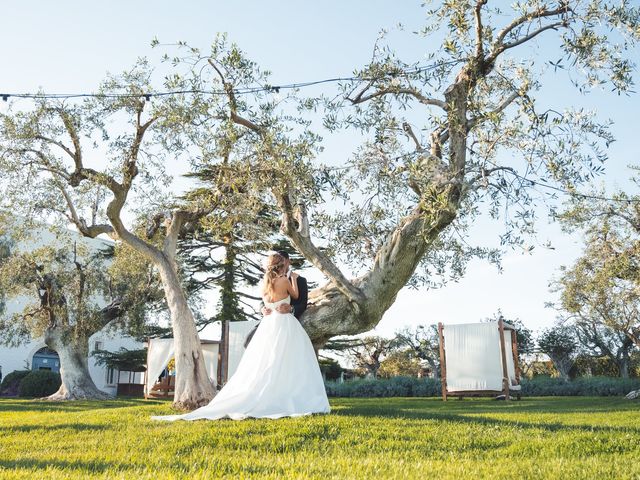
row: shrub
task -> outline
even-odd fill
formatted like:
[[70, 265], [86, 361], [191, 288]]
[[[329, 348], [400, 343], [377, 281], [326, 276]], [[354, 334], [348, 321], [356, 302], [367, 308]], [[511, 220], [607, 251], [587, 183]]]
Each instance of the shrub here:
[[435, 396], [440, 395], [440, 381], [429, 378], [403, 377], [398, 376], [387, 379], [381, 379], [375, 380], [371, 379], [355, 380], [342, 383], [330, 382], [326, 382], [326, 387], [328, 396], [335, 397], [401, 397], [424, 396]]
[[[538, 376], [531, 379], [522, 379], [522, 396], [622, 396], [633, 390], [640, 389], [640, 379], [636, 378], [625, 379], [617, 377], [581, 377], [571, 381], [545, 376]], [[441, 395], [441, 381], [430, 378], [400, 377], [391, 378], [374, 380], [370, 379], [348, 381], [343, 383], [326, 382], [326, 388], [328, 396], [333, 397], [431, 397]]]
[[42, 397], [50, 395], [56, 392], [59, 388], [61, 384], [61, 378], [59, 374], [48, 370], [39, 370], [35, 371], [32, 371], [21, 380], [19, 386], [19, 397]]
[[522, 394], [526, 396], [618, 396], [625, 395], [630, 391], [640, 388], [640, 379], [636, 378], [602, 377], [579, 377], [570, 381], [566, 381], [560, 378], [553, 378], [545, 376], [538, 376], [531, 379], [524, 379], [522, 382]]
[[0, 386], [0, 395], [13, 396], [18, 395], [19, 385], [20, 381], [27, 375], [32, 371], [29, 370], [15, 370], [4, 377]]

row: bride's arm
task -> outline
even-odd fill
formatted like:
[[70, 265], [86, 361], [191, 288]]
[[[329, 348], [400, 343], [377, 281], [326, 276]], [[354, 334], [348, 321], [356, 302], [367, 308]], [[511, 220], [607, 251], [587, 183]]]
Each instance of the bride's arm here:
[[291, 281], [287, 281], [288, 287], [287, 285], [288, 292], [292, 299], [296, 300], [299, 296], [298, 286], [297, 281], [297, 274], [293, 273], [291, 275]]

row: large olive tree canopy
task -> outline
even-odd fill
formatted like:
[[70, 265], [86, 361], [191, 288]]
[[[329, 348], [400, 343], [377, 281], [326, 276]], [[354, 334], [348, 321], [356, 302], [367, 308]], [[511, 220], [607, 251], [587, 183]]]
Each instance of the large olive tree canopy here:
[[[394, 301], [398, 291], [410, 282], [436, 284], [444, 273], [459, 275], [470, 256], [479, 254], [494, 259], [493, 252], [467, 246], [466, 230], [482, 213], [506, 220], [506, 231], [495, 233], [503, 244], [521, 244], [535, 229], [536, 211], [545, 199], [544, 185], [572, 193], [602, 171], [607, 147], [613, 140], [608, 121], [576, 104], [545, 105], [537, 96], [549, 80], [586, 94], [593, 89], [612, 90], [614, 94], [632, 94], [634, 63], [640, 31], [640, 10], [626, 2], [587, 1], [541, 2], [518, 2], [508, 7], [484, 0], [476, 1], [435, 2], [426, 13], [426, 25], [416, 34], [423, 39], [425, 55], [405, 59], [382, 39], [375, 45], [372, 62], [357, 72], [359, 79], [342, 84], [342, 96], [307, 100], [301, 104], [308, 109], [325, 109], [324, 126], [331, 130], [346, 129], [360, 133], [366, 139], [356, 152], [317, 170], [316, 179], [326, 202], [332, 194], [345, 201], [345, 207], [337, 212], [312, 199], [295, 208], [295, 192], [275, 193], [284, 215], [284, 229], [300, 251], [324, 272], [330, 282], [310, 294], [312, 304], [302, 322], [318, 344], [334, 335], [359, 333], [374, 327]], [[339, 267], [345, 264], [361, 276], [347, 280]], [[319, 251], [312, 239], [322, 238], [328, 250]], [[309, 232], [306, 211], [312, 219]]]

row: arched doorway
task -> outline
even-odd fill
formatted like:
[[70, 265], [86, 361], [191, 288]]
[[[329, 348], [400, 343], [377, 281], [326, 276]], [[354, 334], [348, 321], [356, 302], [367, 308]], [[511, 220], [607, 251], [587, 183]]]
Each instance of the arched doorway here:
[[56, 351], [52, 350], [47, 347], [43, 347], [36, 352], [33, 356], [32, 363], [32, 370], [49, 370], [55, 372], [59, 372], [60, 368], [60, 364], [59, 357]]

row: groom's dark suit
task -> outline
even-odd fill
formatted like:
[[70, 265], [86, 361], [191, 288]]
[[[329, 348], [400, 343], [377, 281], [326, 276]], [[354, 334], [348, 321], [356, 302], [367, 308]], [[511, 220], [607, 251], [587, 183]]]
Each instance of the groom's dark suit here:
[[299, 291], [298, 299], [292, 301], [291, 304], [293, 308], [293, 313], [295, 317], [299, 320], [302, 315], [307, 308], [308, 296], [308, 288], [307, 281], [303, 276], [298, 276], [297, 281], [298, 293]]

